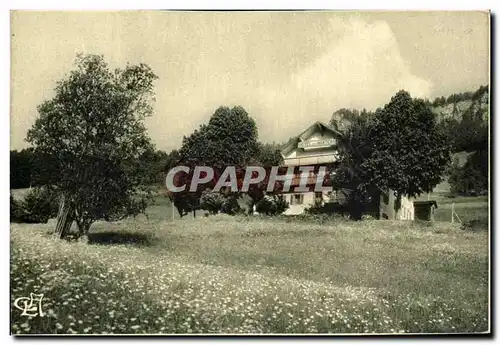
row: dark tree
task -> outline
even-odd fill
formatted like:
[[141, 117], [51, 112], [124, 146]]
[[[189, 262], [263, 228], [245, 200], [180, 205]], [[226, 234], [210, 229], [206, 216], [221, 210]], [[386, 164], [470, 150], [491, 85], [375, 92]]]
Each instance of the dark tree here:
[[365, 184], [375, 186], [381, 190], [394, 190], [397, 196], [407, 195], [413, 197], [429, 192], [442, 180], [442, 173], [450, 161], [450, 146], [445, 137], [437, 125], [435, 114], [428, 108], [422, 100], [412, 99], [409, 93], [405, 91], [399, 91], [384, 108], [376, 112], [369, 133], [369, 139], [374, 150], [370, 158], [363, 163], [363, 168], [371, 178]]
[[182, 161], [186, 163], [202, 164], [213, 167], [225, 167], [230, 165], [241, 167], [246, 166], [257, 153], [259, 148], [257, 140], [258, 134], [256, 123], [241, 106], [236, 106], [231, 109], [227, 107], [219, 107], [212, 116], [207, 125], [203, 125], [188, 137], [184, 137], [181, 149], [179, 151]]
[[355, 204], [363, 204], [376, 191], [385, 193], [392, 189], [398, 199], [404, 195], [414, 197], [426, 192], [430, 192], [442, 179], [443, 172], [450, 160], [450, 148], [445, 136], [437, 125], [435, 116], [422, 100], [414, 99], [405, 91], [399, 91], [384, 108], [378, 109], [372, 117], [361, 117], [351, 125], [344, 140], [339, 162], [339, 170], [333, 181], [338, 188], [344, 187], [351, 191], [351, 198]]
[[58, 173], [44, 177], [45, 182], [62, 196], [57, 228], [61, 237], [65, 236], [73, 220], [77, 223], [80, 236], [86, 235], [92, 223], [99, 219], [112, 220], [142, 213], [151, 197], [150, 176], [142, 163], [145, 154], [154, 150], [143, 123], [144, 118], [152, 115], [153, 110], [150, 102], [154, 100], [153, 83], [157, 77], [146, 64], [128, 65], [123, 69], [110, 70], [103, 57], [99, 55], [78, 55], [75, 68], [62, 80], [57, 83], [54, 97], [44, 102], [38, 107], [39, 117], [28, 133], [27, 139], [35, 148], [38, 153], [46, 157], [50, 157]]
[[488, 191], [489, 187], [489, 156], [488, 149], [481, 149], [471, 154], [467, 159], [466, 163], [461, 168], [457, 162], [453, 163], [450, 169], [448, 182], [450, 183], [452, 193], [463, 195], [468, 195], [472, 193], [478, 193]]
[[370, 116], [359, 116], [353, 120], [345, 131], [343, 136], [340, 140], [339, 151], [339, 158], [338, 163], [334, 171], [335, 173], [332, 180], [334, 189], [342, 193], [347, 203], [345, 206], [349, 210], [351, 217], [356, 220], [361, 219], [363, 208], [370, 201], [369, 197], [373, 194], [374, 186], [367, 185], [365, 182], [370, 180], [370, 177], [364, 169], [363, 164], [372, 156], [374, 149], [370, 140], [371, 120]]
[[12, 189], [27, 188], [33, 185], [33, 181], [36, 167], [36, 161], [34, 152], [32, 148], [29, 148], [18, 151], [16, 150], [10, 150], [10, 188]]
[[178, 161], [179, 162], [181, 157], [179, 151], [175, 149], [168, 154], [164, 162], [163, 170], [165, 174], [168, 173], [169, 170], [178, 165]]
[[253, 162], [250, 163], [265, 167], [280, 166], [283, 162], [283, 157], [280, 151], [280, 148], [278, 144], [274, 143], [268, 144], [270, 143], [259, 143], [257, 153], [255, 158]]
[[[259, 152], [258, 135], [256, 123], [240, 105], [232, 108], [224, 107], [219, 107], [211, 117], [208, 124], [202, 125], [189, 136], [184, 138], [179, 153], [180, 158], [176, 165], [182, 165], [190, 167], [192, 172], [195, 166], [200, 165], [211, 167], [220, 173], [228, 166], [234, 166], [241, 169], [253, 161]], [[195, 210], [199, 205], [199, 201], [203, 188], [194, 192], [167, 193], [176, 206], [181, 216], [185, 214], [190, 210]], [[192, 175], [182, 176], [182, 183], [190, 184]], [[212, 184], [208, 184], [204, 188], [213, 188]]]

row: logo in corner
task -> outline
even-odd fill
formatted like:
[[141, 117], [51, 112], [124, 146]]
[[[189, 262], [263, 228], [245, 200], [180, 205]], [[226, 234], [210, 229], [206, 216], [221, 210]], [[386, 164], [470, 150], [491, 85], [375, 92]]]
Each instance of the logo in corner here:
[[33, 317], [39, 315], [43, 317], [44, 315], [42, 308], [42, 304], [43, 294], [38, 294], [30, 293], [30, 297], [23, 297], [17, 298], [14, 302], [14, 306], [18, 309], [23, 311], [22, 316], [29, 316]]

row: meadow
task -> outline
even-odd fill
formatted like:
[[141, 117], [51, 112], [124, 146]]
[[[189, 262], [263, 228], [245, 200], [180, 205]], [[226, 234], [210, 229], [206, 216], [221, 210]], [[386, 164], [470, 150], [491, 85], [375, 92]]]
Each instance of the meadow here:
[[440, 222], [379, 221], [375, 220], [358, 222], [337, 220], [321, 224], [290, 219], [222, 215], [172, 220], [172, 210], [164, 200], [149, 209], [149, 219], [143, 216], [114, 223], [98, 222], [92, 227], [88, 243], [60, 241], [51, 236], [55, 221], [44, 224], [11, 224], [11, 299], [43, 292], [43, 317], [25, 317], [15, 308], [11, 309], [11, 331], [15, 334], [37, 333], [62, 334], [158, 334], [222, 333], [226, 334], [355, 333], [400, 333], [485, 332], [489, 331], [488, 272], [489, 239], [487, 230], [474, 232], [463, 230], [458, 223]]
[[[431, 194], [430, 200], [435, 200], [438, 206], [435, 212], [435, 220], [438, 221], [451, 222], [452, 206], [453, 205], [456, 216], [454, 221], [459, 222], [465, 222], [473, 220], [482, 220], [487, 224], [489, 212], [489, 196], [478, 196], [474, 197], [466, 196], [451, 196], [449, 192], [436, 192]], [[423, 195], [417, 200], [427, 200], [427, 196]]]

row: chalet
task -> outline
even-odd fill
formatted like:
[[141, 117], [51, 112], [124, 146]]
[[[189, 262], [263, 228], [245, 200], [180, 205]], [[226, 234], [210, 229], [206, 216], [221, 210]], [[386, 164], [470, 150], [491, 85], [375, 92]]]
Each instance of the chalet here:
[[[289, 167], [313, 166], [314, 170], [306, 186], [314, 185], [316, 181], [316, 174], [320, 166], [336, 166], [338, 150], [337, 149], [338, 141], [341, 137], [341, 133], [321, 122], [316, 122], [282, 147], [281, 151], [284, 161], [284, 166]], [[300, 214], [304, 212], [305, 208], [312, 206], [315, 202], [328, 202], [337, 198], [333, 189], [329, 192], [317, 192], [313, 191], [305, 192], [294, 192], [293, 188], [298, 186], [300, 182], [298, 174], [292, 181], [292, 192], [283, 194], [290, 205], [289, 209], [284, 213], [289, 215]]]
[[[338, 163], [338, 151], [341, 144], [342, 133], [335, 129], [321, 122], [316, 122], [309, 127], [297, 136], [292, 139], [281, 148], [281, 153], [283, 157], [285, 167], [290, 167], [313, 166], [314, 170], [308, 179], [307, 186], [314, 186], [317, 174], [320, 166], [326, 166], [335, 172], [335, 168]], [[316, 192], [313, 187], [307, 192], [295, 192], [293, 189], [299, 185], [300, 179], [298, 173], [292, 181], [292, 188], [290, 192], [284, 194], [286, 200], [290, 205], [289, 209], [284, 213], [287, 215], [294, 215], [303, 213], [307, 207], [313, 206], [315, 202], [324, 204], [337, 203], [343, 203], [343, 194], [332, 189], [321, 192]], [[376, 197], [376, 218], [391, 219], [402, 219], [414, 220], [414, 211], [412, 201], [404, 197], [401, 200], [401, 207], [396, 212], [395, 204], [396, 200], [391, 190], [387, 193]]]

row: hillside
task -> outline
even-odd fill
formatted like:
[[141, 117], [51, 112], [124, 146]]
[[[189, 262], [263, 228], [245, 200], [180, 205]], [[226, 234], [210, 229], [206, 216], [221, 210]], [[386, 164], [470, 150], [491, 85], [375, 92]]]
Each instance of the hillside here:
[[430, 105], [433, 112], [437, 115], [440, 120], [453, 119], [460, 122], [463, 118], [463, 115], [467, 113], [487, 124], [489, 117], [489, 92], [487, 86], [482, 86], [473, 93], [471, 92], [467, 92], [460, 94], [452, 94], [446, 99], [443, 97], [435, 99]]
[[[431, 102], [427, 98], [425, 102], [428, 106], [437, 116], [439, 122], [450, 128], [451, 133], [457, 129], [456, 133], [462, 132], [459, 127], [462, 126], [466, 128], [475, 127], [487, 127], [489, 120], [489, 90], [488, 86], [481, 86], [476, 91], [453, 94], [447, 97], [438, 97]], [[354, 119], [360, 116], [365, 116], [370, 117], [374, 113], [363, 110], [340, 108], [333, 113], [330, 121], [330, 125], [340, 131], [345, 131], [352, 123]], [[465, 136], [465, 133], [460, 133]]]

